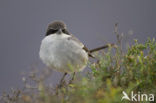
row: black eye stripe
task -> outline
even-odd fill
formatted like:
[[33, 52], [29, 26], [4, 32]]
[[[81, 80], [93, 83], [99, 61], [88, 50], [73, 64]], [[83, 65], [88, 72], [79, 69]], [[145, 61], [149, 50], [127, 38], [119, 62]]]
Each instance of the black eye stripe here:
[[63, 29], [62, 32], [66, 34], [70, 35], [68, 31], [65, 29]]
[[48, 31], [52, 33], [52, 34], [57, 32], [58, 30], [51, 29]]
[[62, 29], [62, 32], [65, 32], [65, 29]]
[[56, 33], [58, 30], [50, 29], [49, 29], [46, 34], [47, 37], [48, 35]]
[[[51, 35], [49, 34], [53, 34], [59, 31], [54, 29], [50, 29], [48, 30], [47, 31], [46, 36]], [[70, 35], [70, 34], [66, 29], [62, 29], [62, 32], [68, 35]]]

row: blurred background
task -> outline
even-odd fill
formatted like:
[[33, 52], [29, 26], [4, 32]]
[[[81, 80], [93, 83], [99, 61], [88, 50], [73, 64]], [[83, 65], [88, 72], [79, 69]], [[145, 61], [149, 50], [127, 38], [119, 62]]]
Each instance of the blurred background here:
[[[0, 95], [3, 91], [7, 91], [11, 88], [20, 88], [22, 85], [22, 72], [29, 72], [34, 65], [38, 68], [45, 68], [45, 67], [40, 60], [38, 55], [41, 41], [44, 38], [47, 26], [51, 22], [55, 20], [62, 20], [66, 23], [68, 28], [70, 32], [80, 39], [89, 49], [104, 45], [108, 43], [112, 43], [116, 42], [116, 37], [113, 32], [115, 23], [119, 23], [119, 32], [123, 32], [125, 36], [125, 41], [132, 42], [132, 39], [137, 38], [139, 42], [143, 42], [149, 37], [156, 37], [156, 5], [155, 7], [156, 1], [154, 0], [120, 0], [72, 0], [11, 0], [1, 0], [0, 3]], [[54, 72], [51, 81], [58, 81], [61, 77], [61, 73]]]

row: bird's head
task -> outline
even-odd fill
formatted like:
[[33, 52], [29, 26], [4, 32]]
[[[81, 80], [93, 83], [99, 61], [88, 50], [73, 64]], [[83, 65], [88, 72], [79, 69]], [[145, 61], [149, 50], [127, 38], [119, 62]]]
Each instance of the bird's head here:
[[55, 21], [51, 23], [48, 25], [47, 33], [46, 31], [46, 36], [53, 34], [56, 34], [61, 35], [63, 33], [69, 35], [70, 35], [68, 31], [67, 30], [66, 24], [62, 21]]

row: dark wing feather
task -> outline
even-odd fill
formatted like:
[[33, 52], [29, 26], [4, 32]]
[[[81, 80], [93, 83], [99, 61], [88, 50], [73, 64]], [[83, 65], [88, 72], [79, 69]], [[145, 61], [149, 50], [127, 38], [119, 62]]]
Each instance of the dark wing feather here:
[[81, 41], [71, 34], [71, 35], [72, 36], [67, 39], [71, 39], [75, 41], [82, 46], [82, 50], [83, 48], [88, 54], [88, 56], [94, 58], [94, 55], [93, 57], [89, 50]]
[[84, 46], [83, 49], [87, 52], [89, 57], [95, 58], [90, 52], [86, 46]]

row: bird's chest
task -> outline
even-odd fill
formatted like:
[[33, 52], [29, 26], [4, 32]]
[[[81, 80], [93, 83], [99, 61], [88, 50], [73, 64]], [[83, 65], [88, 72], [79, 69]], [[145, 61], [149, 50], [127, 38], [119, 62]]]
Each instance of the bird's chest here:
[[46, 38], [42, 41], [40, 51], [40, 57], [43, 61], [46, 64], [50, 67], [52, 67], [59, 70], [69, 69], [69, 64], [75, 68], [80, 69], [86, 65], [88, 59], [88, 55], [87, 54], [82, 48], [82, 46], [77, 43], [73, 40], [67, 39], [71, 36], [66, 35], [68, 36], [54, 36]]
[[46, 47], [48, 51], [54, 55], [54, 54], [57, 55], [59, 53], [63, 53], [68, 54], [69, 52], [73, 52], [79, 48], [81, 48], [75, 44], [72, 40], [69, 40], [69, 37], [71, 36], [62, 35], [64, 36], [54, 36], [51, 38], [50, 39], [47, 43], [44, 44], [48, 47]]
[[82, 47], [77, 44], [72, 40], [68, 39], [70, 36], [66, 35], [52, 35], [51, 37], [45, 38], [42, 42], [41, 47], [42, 51], [46, 58], [53, 61], [57, 61], [58, 59], [63, 60], [69, 59], [70, 58], [74, 58], [74, 56], [80, 55], [82, 50]]

